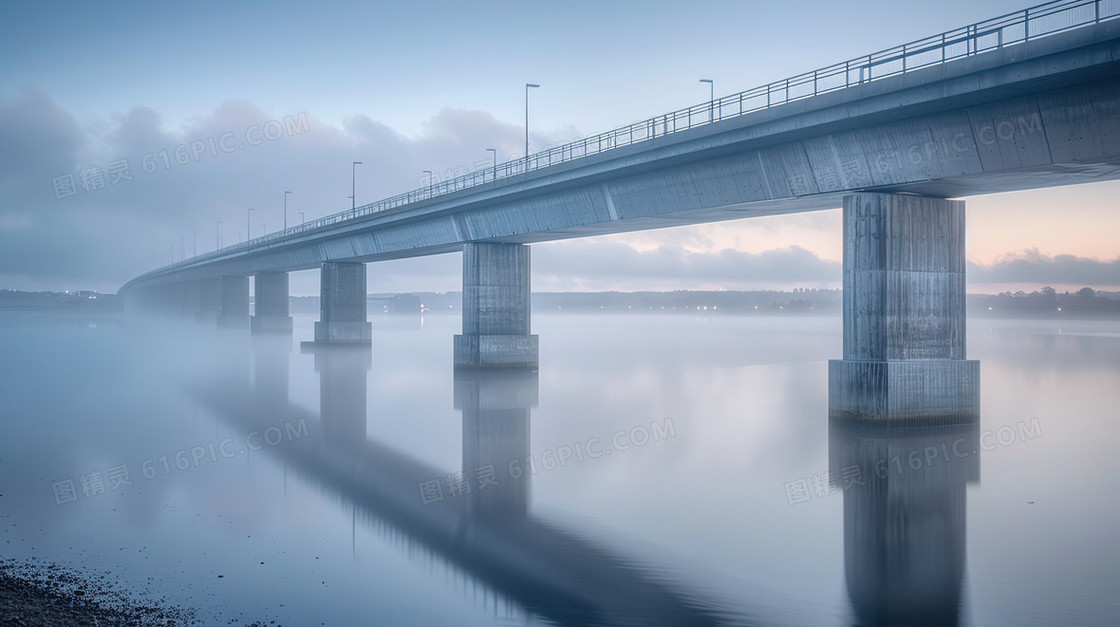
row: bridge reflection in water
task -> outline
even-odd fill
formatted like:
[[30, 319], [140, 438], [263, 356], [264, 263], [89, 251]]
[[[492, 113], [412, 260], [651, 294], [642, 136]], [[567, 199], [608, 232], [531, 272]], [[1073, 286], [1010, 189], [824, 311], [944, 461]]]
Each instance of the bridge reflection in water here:
[[[367, 381], [372, 358], [369, 344], [341, 345], [304, 344], [303, 351], [313, 354], [321, 385], [319, 418], [288, 401], [288, 366], [291, 350], [291, 336], [260, 336], [253, 339], [255, 381], [251, 391], [235, 381], [203, 381], [195, 388], [196, 398], [214, 414], [241, 429], [258, 429], [306, 419], [308, 436], [263, 450], [281, 457], [286, 467], [353, 505], [356, 521], [362, 518], [395, 539], [404, 537], [410, 549], [418, 549], [460, 571], [485, 590], [486, 603], [516, 605], [524, 612], [564, 625], [725, 625], [716, 607], [668, 582], [663, 572], [653, 576], [637, 564], [642, 560], [622, 555], [534, 517], [530, 506], [531, 472], [509, 472], [530, 456], [530, 416], [539, 394], [537, 370], [518, 368], [456, 371], [454, 405], [462, 411], [463, 450], [460, 479], [471, 487], [453, 496], [444, 481], [440, 499], [425, 499], [422, 487], [434, 479], [459, 474], [427, 464], [366, 437]], [[759, 624], [738, 614], [735, 624]]]
[[[462, 462], [460, 479], [471, 487], [453, 496], [443, 480], [441, 498], [425, 499], [423, 484], [458, 474], [425, 463], [369, 438], [366, 430], [368, 376], [372, 362], [370, 345], [303, 345], [313, 356], [321, 387], [319, 417], [289, 402], [290, 335], [253, 337], [254, 383], [251, 389], [235, 379], [200, 384], [197, 397], [217, 415], [244, 429], [260, 429], [305, 418], [309, 437], [264, 449], [312, 482], [354, 506], [355, 517], [452, 567], [485, 591], [485, 603], [504, 604], [564, 625], [674, 625], [763, 624], [761, 620], [665, 576], [641, 567], [641, 556], [622, 555], [534, 517], [531, 506], [531, 473], [509, 473], [530, 455], [531, 412], [538, 402], [538, 371], [520, 368], [456, 370], [454, 407], [462, 412]], [[966, 552], [966, 485], [979, 482], [979, 420], [953, 413], [940, 422], [930, 415], [921, 426], [901, 426], [896, 422], [853, 418], [849, 411], [832, 411], [829, 420], [829, 471], [835, 487], [843, 492], [844, 569], [853, 625], [953, 625], [961, 622]]]
[[974, 415], [969, 419], [956, 412], [945, 415], [941, 421], [930, 415], [922, 426], [901, 427], [889, 421], [860, 420], [832, 410], [829, 421], [829, 475], [834, 487], [843, 491], [843, 531], [845, 578], [854, 626], [892, 625], [941, 626], [961, 624], [963, 585], [966, 563], [966, 485], [980, 483], [979, 418]]

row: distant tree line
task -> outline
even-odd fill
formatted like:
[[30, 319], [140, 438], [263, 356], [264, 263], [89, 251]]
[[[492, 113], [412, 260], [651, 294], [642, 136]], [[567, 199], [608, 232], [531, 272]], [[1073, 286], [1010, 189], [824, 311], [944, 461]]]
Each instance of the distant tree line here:
[[969, 295], [969, 305], [970, 313], [998, 315], [1021, 314], [1044, 315], [1048, 317], [1072, 314], [1098, 316], [1120, 315], [1120, 293], [1099, 292], [1090, 287], [1085, 287], [1073, 293], [1067, 291], [1060, 293], [1048, 285], [1038, 290], [1030, 292], [1003, 292], [996, 295]]
[[104, 294], [92, 291], [48, 292], [31, 292], [12, 290], [0, 290], [0, 310], [78, 310], [87, 311], [91, 310], [106, 311], [118, 310], [120, 306], [120, 299], [114, 294]]

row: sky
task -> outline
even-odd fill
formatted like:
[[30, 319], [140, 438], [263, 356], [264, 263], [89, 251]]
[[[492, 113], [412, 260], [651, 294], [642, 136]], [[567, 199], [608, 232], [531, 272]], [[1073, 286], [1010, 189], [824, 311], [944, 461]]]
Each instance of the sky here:
[[[541, 84], [530, 95], [530, 143], [538, 149], [706, 101], [711, 78], [717, 97], [1025, 7], [1021, 0], [948, 0], [932, 3], [802, 1], [798, 2], [521, 2], [4, 3], [0, 8], [0, 289], [114, 291], [128, 279], [171, 260], [281, 228], [286, 197], [289, 225], [347, 209], [353, 184], [358, 205], [423, 186], [431, 169], [437, 179], [486, 166], [493, 147], [502, 161], [524, 152], [525, 82]], [[840, 286], [841, 211], [831, 210], [533, 245], [533, 290], [781, 289]], [[969, 292], [1041, 287], [1120, 289], [1120, 182], [967, 198]], [[453, 291], [462, 285], [459, 253], [370, 265], [370, 291]], [[317, 272], [292, 273], [293, 295], [317, 294]]]

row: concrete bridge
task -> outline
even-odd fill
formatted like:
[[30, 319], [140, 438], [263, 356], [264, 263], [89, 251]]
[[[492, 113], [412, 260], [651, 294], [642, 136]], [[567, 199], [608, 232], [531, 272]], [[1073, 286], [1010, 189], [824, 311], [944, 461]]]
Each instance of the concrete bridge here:
[[463, 333], [455, 337], [456, 366], [535, 366], [539, 342], [530, 329], [530, 243], [738, 218], [844, 207], [844, 355], [830, 365], [833, 407], [841, 413], [910, 419], [973, 413], [978, 405], [978, 363], [964, 359], [964, 203], [949, 198], [1120, 178], [1120, 6], [1104, 0], [1059, 0], [885, 50], [631, 125], [148, 272], [120, 288], [129, 308], [183, 312], [229, 325], [249, 325], [249, 276], [256, 276], [255, 331], [290, 330], [287, 272], [321, 268], [321, 318], [314, 329], [316, 342], [370, 342], [364, 284], [367, 262], [463, 251]]

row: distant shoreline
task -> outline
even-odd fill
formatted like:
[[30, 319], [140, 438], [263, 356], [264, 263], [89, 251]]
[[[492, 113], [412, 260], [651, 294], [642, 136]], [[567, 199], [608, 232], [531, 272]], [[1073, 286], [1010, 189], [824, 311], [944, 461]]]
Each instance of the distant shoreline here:
[[[714, 315], [841, 315], [843, 303], [842, 291], [837, 289], [794, 289], [796, 290], [624, 292], [533, 292], [532, 306], [534, 313], [664, 313]], [[1059, 293], [1048, 287], [1030, 293], [966, 294], [966, 316], [983, 318], [1078, 319], [1120, 319], [1120, 292], [1100, 292], [1087, 288], [1074, 292]], [[85, 291], [71, 292], [24, 292], [0, 289], [0, 311], [47, 312], [79, 312], [118, 313], [123, 311], [123, 299], [116, 295]], [[368, 312], [371, 317], [383, 314], [406, 315], [457, 315], [462, 305], [462, 292], [420, 292], [416, 293], [367, 293]], [[319, 313], [319, 298], [315, 296], [290, 297], [290, 310], [294, 313]]]

